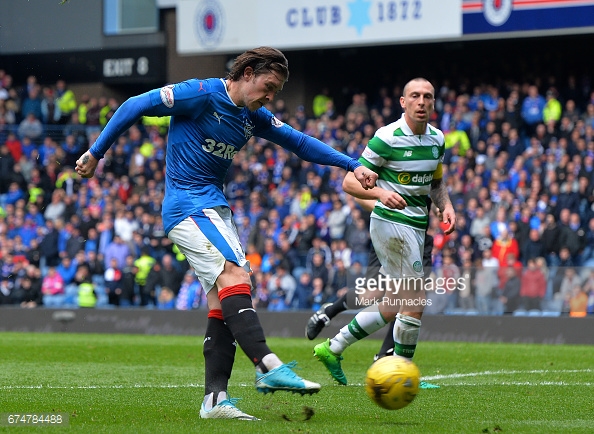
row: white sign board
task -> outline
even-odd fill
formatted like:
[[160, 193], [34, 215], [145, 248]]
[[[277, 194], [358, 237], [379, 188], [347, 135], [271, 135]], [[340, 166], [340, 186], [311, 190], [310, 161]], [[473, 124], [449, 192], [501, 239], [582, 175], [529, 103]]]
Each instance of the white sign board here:
[[179, 0], [177, 6], [177, 50], [179, 54], [233, 53], [264, 45], [273, 46], [280, 49], [307, 49], [322, 47], [366, 46], [380, 44], [429, 41], [444, 38], [456, 38], [462, 36], [462, 0], [250, 0]]

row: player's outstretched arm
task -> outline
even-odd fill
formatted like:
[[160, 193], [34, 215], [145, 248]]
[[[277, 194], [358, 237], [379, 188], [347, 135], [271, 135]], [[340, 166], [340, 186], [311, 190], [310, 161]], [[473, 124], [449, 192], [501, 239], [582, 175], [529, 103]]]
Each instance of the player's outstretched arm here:
[[294, 129], [287, 124], [283, 124], [279, 127], [270, 127], [262, 133], [262, 137], [273, 142], [294, 153], [304, 160], [323, 165], [330, 165], [343, 168], [349, 172], [353, 172], [354, 178], [360, 185], [362, 189], [370, 189], [374, 188], [378, 175], [374, 171], [363, 166], [359, 161], [341, 153], [325, 143], [313, 137]]
[[82, 178], [89, 178], [93, 176], [99, 161], [119, 136], [128, 130], [141, 116], [152, 114], [153, 109], [148, 92], [128, 99], [122, 104], [114, 114], [91, 148], [87, 151], [77, 160], [75, 170]]

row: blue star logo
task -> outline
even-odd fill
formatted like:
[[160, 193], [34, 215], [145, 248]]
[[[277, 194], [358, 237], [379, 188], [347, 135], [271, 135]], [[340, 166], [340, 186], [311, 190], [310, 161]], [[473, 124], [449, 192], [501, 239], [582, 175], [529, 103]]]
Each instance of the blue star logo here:
[[369, 16], [369, 10], [371, 6], [371, 1], [365, 0], [356, 0], [348, 4], [350, 11], [350, 18], [347, 26], [352, 26], [356, 28], [359, 35], [361, 35], [364, 26], [371, 25], [371, 20]]

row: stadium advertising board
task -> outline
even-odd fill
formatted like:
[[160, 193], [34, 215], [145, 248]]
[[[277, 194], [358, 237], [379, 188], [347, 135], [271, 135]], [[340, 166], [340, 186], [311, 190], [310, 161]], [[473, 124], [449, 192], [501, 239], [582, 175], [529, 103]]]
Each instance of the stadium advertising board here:
[[498, 34], [509, 32], [532, 32], [536, 34], [557, 33], [564, 29], [570, 33], [576, 32], [581, 28], [594, 27], [594, 1], [576, 0], [464, 0], [462, 5], [463, 11], [463, 35]]
[[262, 45], [271, 45], [281, 49], [309, 49], [319, 47], [363, 46], [407, 42], [417, 42], [460, 37], [462, 33], [461, 0], [286, 0], [275, 2], [264, 0], [245, 1], [241, 0], [179, 0], [177, 7], [177, 50], [179, 54], [203, 54], [236, 52]]

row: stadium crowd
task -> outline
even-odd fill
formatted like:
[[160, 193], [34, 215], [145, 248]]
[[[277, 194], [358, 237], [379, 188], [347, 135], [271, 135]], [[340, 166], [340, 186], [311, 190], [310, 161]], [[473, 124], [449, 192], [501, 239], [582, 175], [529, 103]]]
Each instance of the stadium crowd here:
[[[538, 314], [544, 312], [581, 316], [594, 313], [594, 89], [570, 76], [566, 84], [553, 81], [460, 84], [436, 83], [436, 113], [431, 122], [446, 134], [445, 176], [458, 216], [457, 232], [445, 237], [438, 219], [432, 216], [429, 231], [435, 238], [432, 279], [452, 279], [466, 284], [427, 293], [433, 302], [427, 313]], [[119, 105], [117, 99], [75, 94], [62, 79], [53, 85], [40, 84], [33, 75], [17, 87], [8, 72], [0, 69], [0, 305], [64, 307], [141, 307], [180, 310], [206, 308], [204, 294], [183, 256], [165, 236], [160, 214], [164, 185], [167, 119], [145, 118], [112, 146], [92, 180], [81, 179], [73, 170], [77, 158], [91, 145]], [[344, 170], [307, 163], [274, 144], [252, 138], [234, 159], [225, 188], [241, 239], [255, 275], [254, 307], [271, 310], [317, 309], [325, 302], [335, 300], [364, 275], [369, 248], [368, 217], [342, 189]], [[289, 109], [281, 98], [268, 108], [280, 119], [356, 159], [378, 128], [400, 118], [400, 87], [383, 87], [372, 96], [353, 88], [348, 93], [351, 103], [342, 110], [326, 88], [316, 95], [309, 117], [304, 107]]]

